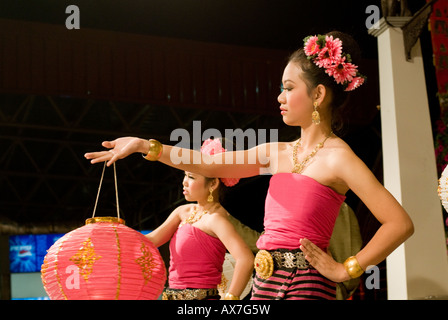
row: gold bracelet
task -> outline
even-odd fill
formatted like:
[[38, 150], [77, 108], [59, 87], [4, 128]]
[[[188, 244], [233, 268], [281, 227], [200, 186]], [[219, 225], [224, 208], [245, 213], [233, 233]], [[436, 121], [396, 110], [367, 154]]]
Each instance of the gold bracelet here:
[[355, 256], [350, 256], [352, 257], [347, 258], [343, 264], [347, 272], [352, 279], [354, 279], [359, 277], [365, 272], [359, 264], [358, 261]]
[[150, 139], [149, 142], [149, 150], [146, 156], [144, 156], [145, 159], [151, 161], [156, 161], [161, 157], [163, 149], [163, 145], [158, 141], [154, 139]]
[[228, 292], [228, 293], [225, 294], [224, 299], [225, 300], [240, 300], [240, 297], [234, 295]]

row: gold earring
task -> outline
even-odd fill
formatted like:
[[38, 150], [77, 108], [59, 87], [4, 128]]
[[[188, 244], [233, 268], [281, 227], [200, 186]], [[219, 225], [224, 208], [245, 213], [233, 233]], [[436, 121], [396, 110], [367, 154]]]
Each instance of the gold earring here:
[[318, 111], [317, 112], [318, 103], [316, 102], [314, 102], [314, 110], [312, 114], [312, 122], [317, 125], [319, 125], [321, 120], [320, 119], [320, 115]]
[[212, 194], [213, 193], [213, 189], [211, 188], [209, 188], [210, 193], [207, 199], [208, 202], [213, 202], [214, 200], [214, 198]]

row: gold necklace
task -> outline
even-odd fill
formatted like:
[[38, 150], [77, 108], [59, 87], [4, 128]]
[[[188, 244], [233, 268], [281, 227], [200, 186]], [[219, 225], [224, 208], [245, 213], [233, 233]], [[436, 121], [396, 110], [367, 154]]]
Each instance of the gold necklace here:
[[328, 136], [320, 143], [318, 143], [311, 153], [305, 158], [302, 162], [298, 163], [297, 156], [297, 151], [299, 146], [301, 146], [301, 137], [294, 146], [293, 151], [293, 157], [294, 167], [292, 171], [294, 173], [296, 173], [301, 174], [305, 168], [305, 167], [311, 158], [323, 147], [325, 142], [329, 138], [332, 133], [332, 131], [329, 136]]
[[195, 206], [192, 213], [191, 214], [186, 220], [180, 223], [179, 227], [180, 227], [187, 223], [190, 224], [192, 224], [198, 221], [202, 218], [202, 216], [208, 213], [207, 209], [198, 214], [197, 211], [197, 207]]

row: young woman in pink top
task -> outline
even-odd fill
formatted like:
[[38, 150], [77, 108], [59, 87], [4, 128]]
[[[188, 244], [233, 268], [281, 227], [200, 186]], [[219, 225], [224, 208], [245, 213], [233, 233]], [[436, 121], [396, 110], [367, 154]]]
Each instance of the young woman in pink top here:
[[[256, 276], [254, 280], [252, 299], [334, 299], [335, 283], [359, 277], [368, 266], [380, 263], [413, 233], [413, 224], [408, 214], [343, 140], [335, 134], [343, 120], [339, 112], [346, 102], [350, 92], [363, 84], [365, 78], [359, 73], [357, 65], [357, 45], [350, 36], [337, 32], [307, 37], [302, 47], [291, 55], [282, 77], [282, 90], [278, 98], [282, 119], [288, 125], [301, 127], [301, 138], [292, 142], [273, 142], [259, 145], [248, 150], [232, 152], [230, 158], [221, 154], [211, 156], [201, 155], [194, 151], [160, 144], [156, 141], [129, 137], [102, 143], [113, 152], [98, 152], [86, 154], [86, 158], [92, 159], [92, 163], [106, 161], [110, 164], [135, 152], [145, 153], [150, 160], [157, 160], [174, 167], [212, 177], [249, 177], [268, 172], [272, 174], [265, 207], [265, 231], [257, 243], [259, 251], [255, 260]], [[382, 225], [369, 242], [354, 256], [350, 257], [343, 263], [336, 262], [326, 251], [338, 210], [349, 188], [359, 197]], [[201, 161], [192, 162], [199, 157]]]
[[[237, 184], [239, 179], [228, 179], [208, 178], [198, 174], [186, 171], [183, 181], [183, 193], [186, 200], [192, 203], [177, 207], [169, 216], [164, 223], [146, 236], [158, 247], [170, 241], [169, 287], [163, 293], [163, 300], [213, 300], [220, 299], [217, 287], [221, 283], [224, 258], [227, 250], [235, 259], [236, 263], [233, 277], [224, 299], [238, 299], [245, 288], [252, 274], [254, 257], [252, 252], [238, 233], [229, 219], [229, 214], [220, 203], [220, 190]], [[202, 153], [210, 155], [224, 151], [218, 139], [213, 140], [209, 139], [205, 141], [201, 149]]]
[[235, 271], [226, 298], [239, 298], [252, 274], [253, 266], [253, 254], [240, 236], [235, 230], [228, 218], [229, 214], [217, 200], [219, 191], [218, 179], [212, 179], [190, 172], [185, 172], [183, 183], [185, 199], [194, 203], [179, 206], [175, 209], [163, 224], [146, 236], [157, 246], [170, 241], [169, 287], [164, 291], [163, 300], [201, 300], [220, 299], [217, 287], [222, 281], [222, 268], [227, 249], [236, 260]]

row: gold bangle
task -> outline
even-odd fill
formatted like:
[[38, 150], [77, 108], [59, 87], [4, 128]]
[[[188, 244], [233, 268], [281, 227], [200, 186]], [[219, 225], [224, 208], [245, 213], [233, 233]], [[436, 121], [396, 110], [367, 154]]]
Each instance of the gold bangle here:
[[347, 258], [343, 264], [347, 272], [352, 279], [354, 279], [359, 277], [365, 272], [359, 264], [358, 261], [355, 256], [350, 256], [352, 257]]
[[225, 294], [224, 299], [225, 300], [240, 300], [240, 297], [234, 295], [228, 292], [228, 293]]
[[151, 161], [156, 161], [161, 157], [163, 149], [163, 145], [158, 141], [154, 139], [150, 139], [149, 142], [149, 150], [146, 156], [144, 156], [145, 159]]

